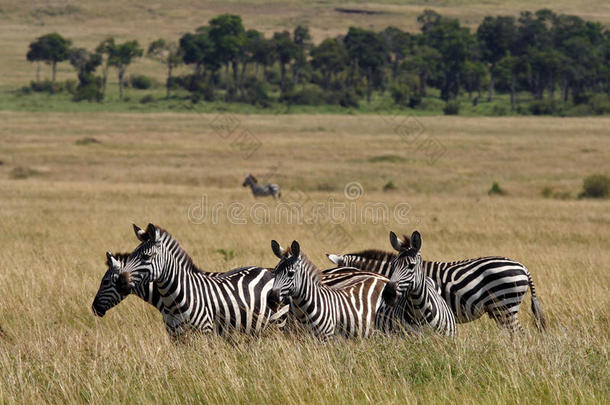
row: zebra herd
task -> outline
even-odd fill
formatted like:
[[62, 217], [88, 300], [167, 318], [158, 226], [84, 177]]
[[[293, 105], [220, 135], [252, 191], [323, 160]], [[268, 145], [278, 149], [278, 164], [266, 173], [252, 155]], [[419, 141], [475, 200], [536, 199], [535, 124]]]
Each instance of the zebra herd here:
[[209, 273], [199, 269], [173, 236], [160, 227], [150, 224], [144, 230], [134, 225], [135, 234], [140, 243], [132, 253], [107, 254], [107, 268], [92, 306], [94, 314], [101, 317], [130, 294], [135, 295], [157, 308], [162, 315], [169, 335], [175, 339], [190, 331], [227, 335], [232, 333], [259, 334], [271, 325], [291, 330], [300, 325], [323, 340], [335, 335], [350, 337], [367, 337], [376, 331], [386, 334], [395, 333], [418, 334], [430, 332], [445, 336], [456, 336], [456, 324], [472, 321], [486, 313], [502, 327], [514, 332], [521, 329], [516, 316], [528, 287], [531, 291], [532, 309], [538, 328], [543, 329], [546, 323], [529, 271], [522, 264], [503, 257], [488, 257], [452, 262], [434, 262], [421, 260], [422, 238], [418, 231], [401, 239], [390, 232], [390, 243], [397, 253], [370, 250], [344, 255], [329, 254], [328, 258], [338, 267], [321, 270], [310, 261], [296, 240], [287, 248], [282, 248], [278, 242], [271, 241], [272, 250], [279, 260], [274, 269], [253, 266], [237, 268], [223, 273]]

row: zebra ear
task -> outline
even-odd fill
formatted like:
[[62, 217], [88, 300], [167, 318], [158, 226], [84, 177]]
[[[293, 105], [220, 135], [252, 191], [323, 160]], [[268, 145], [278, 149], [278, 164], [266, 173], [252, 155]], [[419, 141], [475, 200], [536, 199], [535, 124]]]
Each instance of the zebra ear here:
[[392, 246], [395, 250], [400, 252], [400, 251], [404, 250], [404, 246], [403, 242], [399, 239], [395, 233], [391, 231], [390, 234], [390, 242]]
[[421, 249], [422, 241], [420, 233], [418, 231], [414, 231], [412, 235], [411, 236], [411, 243], [412, 247], [418, 251]]
[[291, 253], [293, 257], [299, 257], [300, 255], [300, 247], [299, 243], [295, 240], [294, 240], [291, 245]]
[[327, 254], [328, 259], [335, 264], [340, 265], [341, 257], [340, 255], [331, 254]]
[[135, 224], [131, 224], [133, 225], [133, 228], [137, 238], [142, 242], [144, 242], [148, 240], [148, 236], [146, 232]]
[[279, 258], [282, 258], [284, 253], [284, 250], [276, 240], [272, 240], [271, 243], [272, 250], [275, 255]]
[[110, 268], [119, 269], [121, 268], [121, 265], [119, 261], [113, 256], [111, 252], [106, 252], [107, 260], [107, 264]]
[[148, 236], [148, 240], [150, 240], [154, 242], [157, 240], [158, 232], [158, 230], [154, 224], [150, 223], [149, 223], [147, 227], [146, 232]]

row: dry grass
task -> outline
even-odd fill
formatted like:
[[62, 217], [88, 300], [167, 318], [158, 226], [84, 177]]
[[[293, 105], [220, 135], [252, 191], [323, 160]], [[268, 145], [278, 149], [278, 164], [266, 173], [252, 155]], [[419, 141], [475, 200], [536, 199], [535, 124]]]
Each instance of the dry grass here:
[[[0, 278], [0, 402], [16, 403], [47, 402], [179, 402], [269, 403], [438, 402], [493, 403], [570, 402], [608, 403], [610, 376], [608, 366], [609, 322], [610, 202], [606, 201], [542, 199], [540, 191], [545, 185], [577, 195], [585, 175], [610, 172], [610, 119], [471, 119], [447, 117], [421, 118], [425, 134], [442, 143], [447, 152], [431, 166], [424, 151], [402, 141], [385, 121], [376, 116], [234, 116], [263, 142], [251, 159], [244, 159], [232, 136], [221, 138], [212, 128], [217, 117], [192, 114], [128, 114], [4, 113], [0, 113], [0, 161], [0, 245], [3, 251]], [[260, 339], [240, 339], [232, 344], [215, 337], [194, 337], [189, 344], [174, 346], [167, 338], [160, 315], [133, 297], [99, 320], [92, 315], [90, 305], [104, 270], [104, 251], [128, 251], [137, 245], [129, 224], [145, 225], [149, 220], [165, 227], [173, 233], [202, 268], [212, 271], [248, 264], [275, 265], [268, 241], [273, 238], [285, 243], [297, 238], [314, 261], [324, 265], [326, 252], [388, 246], [387, 231], [408, 232], [415, 228], [423, 232], [425, 257], [448, 259], [498, 254], [518, 259], [530, 268], [551, 326], [545, 335], [536, 334], [527, 298], [521, 312], [526, 334], [512, 341], [487, 318], [460, 327], [457, 341], [387, 339], [379, 337], [363, 341], [335, 340], [323, 346], [309, 338], [272, 333]], [[348, 202], [342, 193], [345, 183], [358, 181], [366, 193], [354, 202], [359, 210], [365, 203], [410, 204], [409, 224], [344, 223], [352, 239], [345, 247], [326, 235], [333, 227], [279, 223], [238, 225], [221, 216], [217, 224], [189, 222], [187, 209], [207, 195], [209, 204], [238, 202], [249, 208], [256, 202], [240, 183], [248, 172], [261, 176], [267, 173], [282, 186], [287, 200], [303, 191], [314, 201]], [[10, 178], [15, 166], [37, 171], [37, 176], [23, 179]], [[497, 180], [509, 195], [489, 198], [486, 190]], [[227, 262], [217, 249], [233, 250], [236, 256]], [[391, 179], [398, 189], [386, 194], [381, 189]], [[94, 138], [101, 142], [77, 145], [82, 138]], [[399, 156], [404, 159], [374, 159], [379, 156]], [[271, 211], [276, 203], [264, 200]]]

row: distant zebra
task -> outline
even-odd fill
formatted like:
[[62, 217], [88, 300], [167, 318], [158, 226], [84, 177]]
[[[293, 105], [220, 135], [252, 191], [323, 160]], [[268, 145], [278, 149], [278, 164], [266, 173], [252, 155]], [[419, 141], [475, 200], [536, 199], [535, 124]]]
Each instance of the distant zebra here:
[[[403, 328], [408, 331], [417, 333], [428, 329], [441, 335], [456, 336], [456, 321], [453, 313], [447, 304], [438, 292], [435, 284], [423, 271], [420, 251], [421, 247], [421, 236], [416, 230], [411, 237], [412, 246], [401, 250], [392, 262], [392, 276], [383, 291], [383, 298], [386, 305], [378, 314], [376, 325], [379, 329], [386, 331]], [[391, 231], [390, 236], [393, 246], [396, 235]]]
[[[524, 296], [529, 286], [532, 298], [531, 306], [538, 329], [546, 328], [546, 320], [540, 303], [535, 292], [534, 282], [528, 269], [520, 263], [504, 257], [483, 257], [451, 262], [421, 261], [426, 275], [436, 282], [443, 297], [453, 312], [458, 323], [466, 323], [477, 319], [486, 313], [500, 326], [512, 331], [521, 330], [517, 315]], [[374, 250], [366, 250], [345, 255], [327, 255], [332, 262], [340, 266], [352, 266], [367, 271], [378, 273], [390, 278], [392, 260], [397, 256], [393, 253]], [[396, 238], [394, 249], [400, 250], [410, 247], [409, 237], [404, 237], [404, 241]]]
[[251, 174], [249, 174], [244, 181], [242, 185], [244, 187], [250, 186], [251, 190], [254, 197], [258, 197], [271, 195], [275, 199], [281, 197], [281, 193], [279, 185], [274, 183], [262, 185], [258, 183], [257, 179]]
[[255, 335], [272, 323], [281, 323], [289, 307], [272, 308], [267, 301], [267, 296], [273, 285], [274, 275], [268, 269], [257, 267], [243, 267], [211, 277], [197, 268], [188, 255], [168, 232], [150, 223], [145, 233], [135, 233], [142, 243], [131, 253], [123, 267], [121, 276], [125, 283], [117, 285], [120, 295], [126, 295], [129, 291], [145, 288], [152, 282], [156, 285], [164, 307], [166, 326], [172, 336], [177, 336], [189, 330], [195, 330], [203, 332], [216, 332], [223, 335], [236, 331]]
[[274, 270], [275, 278], [272, 291], [270, 295], [270, 301], [282, 302], [287, 299], [291, 299], [291, 309], [299, 321], [311, 329], [316, 336], [323, 340], [335, 334], [339, 334], [349, 337], [368, 337], [374, 328], [375, 314], [381, 303], [381, 293], [388, 279], [372, 272], [369, 276], [343, 279], [332, 287], [322, 283], [320, 272], [301, 251], [297, 241], [293, 241], [290, 249], [284, 250], [276, 241], [272, 241], [272, 249], [274, 253], [280, 260]]

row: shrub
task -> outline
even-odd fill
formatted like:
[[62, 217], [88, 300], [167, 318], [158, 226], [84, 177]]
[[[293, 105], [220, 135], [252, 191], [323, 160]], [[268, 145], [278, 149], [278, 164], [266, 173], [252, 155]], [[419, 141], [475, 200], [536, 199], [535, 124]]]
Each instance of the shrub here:
[[386, 192], [388, 192], [396, 190], [397, 188], [392, 181], [388, 181], [383, 187], [383, 191]]
[[544, 187], [541, 191], [541, 196], [545, 198], [549, 198], [553, 196], [554, 193], [552, 188], [547, 186], [548, 187]]
[[585, 178], [583, 182], [583, 191], [579, 194], [579, 198], [607, 198], [610, 194], [610, 177], [600, 174], [595, 174]]
[[458, 100], [449, 100], [445, 105], [443, 109], [443, 113], [446, 115], [458, 115], [459, 113], [460, 105]]
[[558, 103], [553, 100], [538, 100], [532, 102], [528, 104], [527, 108], [528, 112], [534, 115], [549, 115], [558, 114], [562, 112], [562, 108]]
[[95, 138], [91, 137], [86, 137], [84, 138], [78, 139], [75, 143], [76, 145], [83, 146], [91, 144], [96, 144], [101, 143], [100, 141]]
[[53, 82], [47, 79], [40, 82], [32, 81], [30, 85], [31, 90], [35, 92], [45, 92], [51, 94], [55, 94], [63, 91], [63, 84], [58, 82]]
[[233, 259], [235, 257], [235, 253], [233, 249], [216, 249], [216, 251], [214, 252], [221, 254], [223, 257], [225, 261], [229, 261]]
[[24, 167], [18, 166], [20, 167], [15, 167], [10, 173], [10, 177], [13, 179], [26, 179], [26, 178], [40, 174], [37, 170], [29, 168], [30, 167]]
[[508, 115], [508, 109], [506, 106], [502, 105], [494, 105], [492, 108], [492, 115], [495, 116], [504, 116]]
[[348, 108], [352, 107], [357, 109], [359, 106], [359, 98], [354, 90], [350, 89], [341, 89], [333, 92], [328, 97], [327, 95], [327, 100], [332, 97], [334, 102], [329, 104], [337, 104], [343, 107]]
[[149, 89], [152, 87], [152, 83], [151, 79], [144, 75], [132, 75], [130, 78], [130, 85], [135, 89], [144, 90]]
[[146, 95], [140, 99], [140, 103], [143, 104], [147, 104], [155, 101], [154, 97], [151, 95]]
[[103, 98], [102, 86], [95, 83], [89, 83], [85, 85], [79, 85], [73, 98], [74, 101], [90, 101], [102, 102]]
[[300, 90], [294, 90], [288, 91], [281, 97], [281, 101], [287, 102], [291, 104], [302, 105], [319, 105], [325, 103], [326, 95], [324, 91], [318, 87], [307, 87]]
[[506, 191], [499, 186], [498, 182], [493, 182], [492, 186], [488, 192], [488, 195], [506, 195]]
[[180, 76], [176, 76], [172, 77], [166, 82], [170, 89], [170, 90], [174, 90], [182, 88], [184, 88], [184, 78]]
[[253, 105], [257, 105], [265, 108], [269, 106], [271, 99], [267, 92], [266, 85], [253, 76], [251, 76], [246, 79], [246, 81], [244, 85], [245, 89], [244, 101]]
[[590, 105], [593, 113], [599, 115], [610, 113], [610, 97], [605, 94], [594, 94], [590, 99]]
[[76, 94], [77, 89], [78, 85], [78, 81], [71, 79], [65, 81], [64, 87], [66, 91], [73, 95]]

